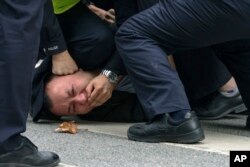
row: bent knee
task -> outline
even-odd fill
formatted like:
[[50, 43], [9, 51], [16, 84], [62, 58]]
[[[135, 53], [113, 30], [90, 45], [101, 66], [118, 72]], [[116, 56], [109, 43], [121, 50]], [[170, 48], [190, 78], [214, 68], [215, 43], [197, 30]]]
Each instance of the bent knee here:
[[93, 38], [91, 44], [92, 42], [95, 43], [96, 46], [108, 46], [106, 47], [110, 46], [113, 47], [114, 45], [114, 33], [110, 30], [105, 29], [98, 31]]

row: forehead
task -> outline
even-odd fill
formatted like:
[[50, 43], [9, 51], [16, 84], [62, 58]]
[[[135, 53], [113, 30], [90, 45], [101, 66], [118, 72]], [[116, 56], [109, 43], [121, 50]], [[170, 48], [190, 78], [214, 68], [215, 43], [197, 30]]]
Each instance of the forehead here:
[[72, 87], [72, 84], [74, 81], [71, 76], [59, 76], [61, 77], [56, 77], [51, 80], [46, 86], [46, 93], [51, 101], [52, 105], [52, 111], [61, 112], [59, 113], [65, 114], [67, 113], [67, 109], [69, 104], [69, 98], [68, 94]]
[[72, 84], [76, 83], [76, 81], [79, 77], [78, 78], [76, 74], [70, 74], [72, 75], [59, 76], [55, 76], [47, 83], [46, 88], [47, 89], [49, 89], [49, 91], [60, 91], [61, 93], [62, 89], [68, 88], [67, 89], [69, 89], [69, 87], [72, 87]]
[[63, 81], [69, 81], [76, 78], [76, 74], [72, 74], [70, 75], [58, 76], [54, 76], [49, 83], [58, 83], [58, 82], [62, 84], [62, 83], [66, 83]]
[[66, 115], [68, 110], [69, 102], [70, 104], [67, 91], [65, 90], [57, 91], [59, 90], [50, 90], [52, 91], [48, 91], [47, 94], [51, 101], [51, 110], [54, 114], [59, 115]]

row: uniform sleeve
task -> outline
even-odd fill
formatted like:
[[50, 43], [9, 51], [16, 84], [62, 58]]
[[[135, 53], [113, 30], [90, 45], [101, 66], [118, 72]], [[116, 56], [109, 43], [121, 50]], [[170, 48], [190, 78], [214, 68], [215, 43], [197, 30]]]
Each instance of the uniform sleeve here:
[[105, 66], [104, 69], [106, 69], [114, 72], [118, 75], [127, 75], [127, 73], [125, 67], [121, 58], [117, 51], [115, 53], [109, 60]]
[[47, 0], [47, 2], [45, 6], [44, 20], [43, 27], [44, 25], [44, 30], [43, 34], [41, 38], [42, 38], [47, 42], [43, 44], [44, 47], [49, 55], [53, 55], [64, 51], [68, 49], [67, 48], [65, 40], [59, 24], [53, 10], [53, 8], [51, 0]]

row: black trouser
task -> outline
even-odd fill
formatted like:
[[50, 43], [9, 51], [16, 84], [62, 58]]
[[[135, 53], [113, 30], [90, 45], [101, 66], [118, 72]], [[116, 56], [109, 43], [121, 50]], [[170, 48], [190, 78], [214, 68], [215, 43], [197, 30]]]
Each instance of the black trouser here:
[[30, 108], [32, 75], [35, 62], [37, 58], [39, 42], [39, 35], [42, 22], [44, 0], [24, 0], [20, 1], [8, 0], [1, 0], [0, 3], [0, 154], [15, 148], [20, 144], [20, 133], [24, 132], [26, 128], [26, 123], [28, 112]]
[[216, 51], [211, 47], [202, 48], [198, 49], [182, 51], [174, 54], [174, 59], [178, 74], [183, 84], [189, 101], [192, 106], [197, 104], [203, 98], [218, 90], [222, 86], [230, 80], [232, 76], [228, 70], [225, 66], [216, 55]]
[[210, 46], [220, 43], [224, 43], [213, 47], [218, 51], [218, 55], [235, 78], [245, 103], [248, 108], [250, 107], [250, 89], [248, 85], [250, 84], [250, 57], [248, 53], [250, 45], [249, 41], [235, 41], [227, 43], [222, 42], [250, 38], [250, 2], [247, 0], [238, 1], [234, 0], [216, 1], [206, 0], [202, 1], [196, 0], [162, 0], [157, 4], [150, 8], [134, 16], [125, 23], [119, 30], [117, 34], [117, 48], [125, 64], [139, 99], [147, 115], [152, 119], [155, 115], [182, 110], [186, 110], [190, 109], [188, 101], [182, 84], [176, 72], [172, 70], [169, 64], [166, 60], [166, 55], [180, 51]]
[[84, 5], [82, 3], [78, 3], [78, 4], [69, 10], [62, 14], [57, 15], [58, 20], [61, 26], [68, 48], [69, 52], [74, 59], [78, 66], [85, 70], [96, 70], [104, 67], [108, 61], [114, 53], [115, 46], [114, 41], [114, 33], [111, 28], [110, 28], [99, 18]]
[[[189, 101], [191, 105], [196, 105], [201, 99], [210, 94], [216, 91], [228, 81], [232, 77], [228, 70], [225, 66], [219, 59], [216, 55], [216, 52], [210, 47], [202, 48], [198, 49], [181, 51], [174, 54], [174, 59], [178, 74], [183, 84]], [[160, 0], [137, 0], [138, 8], [141, 11], [146, 9], [156, 4]]]
[[[218, 58], [214, 50], [210, 47], [198, 49], [181, 51], [174, 54], [175, 63], [177, 68], [178, 73], [183, 84], [188, 97], [189, 101], [192, 105], [196, 104], [202, 98], [209, 95], [215, 91], [224, 84], [232, 77], [228, 70], [224, 65]], [[120, 25], [126, 20], [133, 15], [150, 7], [160, 1], [158, 0], [129, 0], [131, 1], [115, 0], [115, 6], [116, 12], [118, 25]], [[129, 13], [125, 11], [130, 11]]]

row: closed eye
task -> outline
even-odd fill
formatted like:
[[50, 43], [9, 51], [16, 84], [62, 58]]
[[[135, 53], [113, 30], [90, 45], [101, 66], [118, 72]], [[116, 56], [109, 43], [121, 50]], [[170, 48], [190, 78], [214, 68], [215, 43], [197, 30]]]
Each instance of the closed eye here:
[[[68, 109], [68, 113], [74, 113], [75, 111], [75, 107], [74, 102], [72, 103], [70, 103]], [[72, 89], [68, 91], [68, 96], [70, 97], [74, 97], [75, 95], [75, 90], [72, 84], [71, 88]]]
[[75, 96], [75, 91], [73, 86], [72, 84], [71, 95], [74, 96]]
[[[75, 113], [75, 106], [74, 101], [71, 106], [71, 109], [72, 113]], [[72, 97], [74, 97], [76, 93], [74, 88], [72, 84], [71, 94], [72, 92]]]

